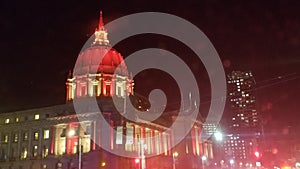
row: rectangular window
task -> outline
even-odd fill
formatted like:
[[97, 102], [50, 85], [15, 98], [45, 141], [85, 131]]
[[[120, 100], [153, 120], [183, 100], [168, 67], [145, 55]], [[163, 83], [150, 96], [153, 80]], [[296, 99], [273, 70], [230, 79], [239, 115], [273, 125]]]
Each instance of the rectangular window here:
[[21, 154], [21, 160], [23, 160], [27, 158], [27, 148], [25, 147], [23, 147]]
[[19, 122], [19, 118], [17, 116], [15, 119], [16, 124], [17, 123]]
[[44, 139], [49, 139], [50, 135], [49, 137], [50, 133], [49, 129], [45, 129], [44, 132]]
[[5, 124], [9, 124], [10, 120], [9, 118], [5, 120]]
[[9, 135], [7, 134], [4, 135], [4, 141], [3, 139], [4, 143], [8, 143], [9, 139]]
[[13, 148], [11, 148], [11, 157], [9, 158], [14, 159], [16, 158], [15, 152], [15, 149]]
[[82, 86], [81, 89], [81, 96], [86, 96], [86, 86]]
[[49, 151], [48, 147], [47, 149], [45, 145], [43, 149], [42, 156], [44, 158], [46, 158], [49, 152]]
[[40, 117], [39, 114], [35, 114], [34, 116], [34, 120], [39, 120]]
[[6, 160], [7, 158], [6, 150], [4, 149], [1, 150], [1, 155], [0, 159], [2, 160]]
[[98, 85], [93, 85], [93, 96], [98, 96]]
[[106, 85], [106, 96], [110, 96], [111, 94], [111, 85]]
[[15, 133], [14, 136], [14, 141], [15, 143], [18, 142], [18, 133]]
[[39, 156], [38, 155], [38, 146], [36, 145], [34, 145], [33, 148], [32, 156], [35, 157]]
[[38, 140], [39, 138], [39, 133], [38, 132], [34, 132], [34, 140]]
[[23, 140], [26, 141], [28, 140], [28, 132], [24, 132], [23, 135]]

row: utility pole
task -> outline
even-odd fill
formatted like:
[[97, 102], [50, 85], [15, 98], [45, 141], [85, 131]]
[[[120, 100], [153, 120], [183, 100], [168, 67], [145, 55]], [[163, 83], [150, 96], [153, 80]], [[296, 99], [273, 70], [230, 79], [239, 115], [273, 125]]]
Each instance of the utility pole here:
[[79, 146], [78, 161], [78, 169], [79, 169], [83, 168], [81, 167], [82, 165], [81, 166], [82, 160], [81, 158], [82, 152], [81, 138], [80, 134], [80, 130], [79, 128], [78, 141]]

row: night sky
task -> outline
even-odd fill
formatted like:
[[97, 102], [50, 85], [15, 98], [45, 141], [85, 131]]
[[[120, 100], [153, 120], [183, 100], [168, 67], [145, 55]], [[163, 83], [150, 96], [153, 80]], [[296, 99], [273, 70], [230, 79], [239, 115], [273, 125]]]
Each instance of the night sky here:
[[[1, 54], [0, 71], [2, 75], [0, 82], [0, 112], [4, 112], [65, 103], [65, 83], [68, 71], [72, 69], [76, 61], [78, 54], [86, 40], [93, 34], [98, 22], [99, 10], [103, 10], [105, 23], [126, 15], [141, 12], [163, 12], [173, 14], [188, 20], [197, 26], [205, 33], [217, 50], [224, 64], [225, 71], [229, 72], [233, 70], [251, 70], [254, 74], [257, 85], [255, 92], [257, 100], [257, 110], [264, 116], [265, 124], [270, 130], [275, 127], [283, 129], [289, 126], [295, 126], [300, 116], [300, 22], [299, 1], [277, 0], [268, 2], [254, 1], [229, 1], [225, 2], [218, 0], [152, 1], [139, 0], [127, 1], [122, 0], [92, 1], [61, 1], [57, 0], [47, 1], [27, 1], [1, 0], [0, 5]], [[193, 53], [186, 47], [170, 38], [147, 35], [130, 38], [122, 42], [115, 47], [124, 57], [135, 51], [148, 47], [159, 47], [170, 50], [177, 54], [187, 62], [203, 87], [200, 90], [204, 96], [209, 95], [209, 91], [207, 75], [200, 61], [194, 61]], [[159, 73], [154, 74], [142, 73], [135, 78], [137, 92], [146, 93], [150, 90], [149, 86], [160, 86], [156, 82], [160, 78]], [[172, 102], [178, 101], [178, 93], [175, 92]], [[182, 46], [185, 50], [177, 51], [177, 46]], [[172, 83], [171, 78], [166, 79]], [[175, 84], [170, 85], [176, 88]], [[142, 86], [138, 84], [144, 82]], [[152, 40], [144, 40], [148, 38]]]

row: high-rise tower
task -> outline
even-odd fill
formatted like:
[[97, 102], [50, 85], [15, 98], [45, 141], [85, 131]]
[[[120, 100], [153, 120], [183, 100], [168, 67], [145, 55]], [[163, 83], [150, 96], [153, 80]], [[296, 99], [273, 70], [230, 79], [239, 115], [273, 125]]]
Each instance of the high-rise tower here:
[[229, 158], [234, 159], [241, 162], [251, 162], [253, 159], [254, 153], [258, 148], [259, 139], [261, 134], [261, 130], [259, 116], [255, 104], [254, 87], [256, 83], [251, 71], [233, 71], [227, 75], [228, 93], [228, 99], [230, 108], [228, 110], [229, 112], [227, 118], [228, 123], [227, 130], [227, 136], [224, 140], [223, 147], [225, 155]]
[[251, 72], [249, 71], [244, 72], [238, 71], [234, 71], [227, 75], [228, 81], [228, 92], [230, 104], [232, 112], [231, 121], [231, 126], [232, 132], [245, 132], [242, 130], [246, 129], [246, 131], [249, 131], [251, 127], [252, 128], [257, 128], [259, 125], [258, 115], [256, 109], [255, 105], [255, 101], [254, 90], [255, 80]]

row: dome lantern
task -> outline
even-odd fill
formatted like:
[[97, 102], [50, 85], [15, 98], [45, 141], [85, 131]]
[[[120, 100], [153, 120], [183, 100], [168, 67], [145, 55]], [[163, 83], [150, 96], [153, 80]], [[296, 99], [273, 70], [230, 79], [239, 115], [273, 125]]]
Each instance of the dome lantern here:
[[102, 15], [102, 11], [100, 11], [100, 15], [99, 20], [98, 28], [96, 28], [95, 33], [95, 39], [93, 43], [93, 45], [98, 45], [96, 44], [103, 45], [109, 45], [109, 41], [107, 37], [108, 34], [106, 29], [105, 29]]

